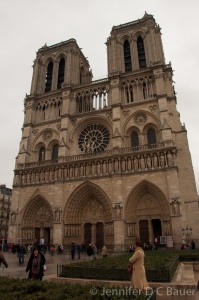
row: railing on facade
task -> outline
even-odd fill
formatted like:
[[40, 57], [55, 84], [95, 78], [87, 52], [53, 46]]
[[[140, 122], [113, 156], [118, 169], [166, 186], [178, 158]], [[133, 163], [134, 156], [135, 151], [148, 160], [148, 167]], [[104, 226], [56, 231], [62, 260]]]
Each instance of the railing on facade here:
[[17, 169], [15, 171], [14, 185], [22, 185], [44, 183], [49, 183], [60, 180], [73, 180], [85, 178], [94, 178], [97, 176], [108, 176], [116, 174], [127, 174], [158, 170], [167, 168], [176, 167], [176, 163], [175, 159], [176, 153], [176, 149], [173, 145], [172, 141], [169, 142], [161, 143], [152, 146], [152, 145], [135, 149], [130, 147], [126, 148], [118, 148], [111, 150], [109, 150], [97, 155], [88, 154], [88, 155], [83, 154], [81, 155], [71, 156], [64, 158], [60, 158], [57, 163], [50, 161], [38, 162], [20, 165], [17, 165]]
[[95, 110], [100, 110], [108, 107], [108, 98], [109, 80], [106, 78], [103, 79], [94, 81], [88, 85], [82, 86], [75, 89], [76, 97], [76, 113], [80, 113], [89, 112]]
[[135, 147], [115, 148], [111, 150], [106, 150], [103, 152], [95, 154], [79, 154], [70, 156], [62, 157], [57, 160], [50, 160], [40, 161], [22, 164], [18, 164], [16, 169], [21, 169], [37, 167], [53, 165], [56, 165], [60, 163], [66, 162], [81, 161], [95, 159], [99, 159], [102, 157], [107, 157], [116, 155], [129, 154], [134, 154], [138, 152], [143, 152], [150, 151], [150, 152], [154, 150], [163, 149], [167, 148], [174, 147], [174, 143], [172, 139], [167, 141], [159, 142], [160, 143], [142, 145]]
[[[103, 79], [94, 81], [91, 83], [79, 86], [74, 87], [75, 96], [76, 100], [76, 113], [79, 114], [87, 112], [91, 112], [97, 110], [102, 110], [108, 108], [113, 101], [111, 93], [108, 92], [111, 90], [111, 84], [110, 78], [105, 78]], [[155, 77], [151, 69], [146, 69], [146, 73], [139, 75], [137, 73], [133, 74], [127, 76], [118, 74], [119, 78], [119, 88], [121, 93], [122, 99], [122, 104], [131, 104], [137, 102], [152, 100], [157, 98], [157, 94], [155, 81]]]

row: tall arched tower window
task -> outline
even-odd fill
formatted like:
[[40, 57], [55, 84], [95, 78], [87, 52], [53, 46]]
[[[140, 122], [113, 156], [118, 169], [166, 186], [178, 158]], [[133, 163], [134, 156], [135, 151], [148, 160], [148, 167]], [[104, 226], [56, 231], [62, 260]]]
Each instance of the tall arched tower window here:
[[53, 68], [53, 63], [51, 62], [49, 62], [47, 69], [46, 76], [45, 91], [46, 92], [50, 91], [51, 89], [52, 82]]
[[142, 37], [139, 36], [137, 40], [137, 49], [138, 53], [139, 67], [141, 68], [145, 68], [146, 66], [146, 60], [145, 56], [144, 43]]
[[64, 76], [65, 64], [65, 60], [66, 59], [62, 58], [59, 63], [58, 75], [57, 88], [58, 89], [62, 88], [61, 87], [61, 85], [64, 81]]
[[44, 161], [45, 159], [45, 148], [43, 145], [39, 150], [39, 161]]
[[52, 150], [52, 159], [53, 161], [57, 161], [58, 159], [58, 144], [54, 144]]
[[147, 141], [149, 145], [154, 144], [156, 144], [157, 140], [156, 139], [156, 133], [154, 128], [149, 128], [147, 132]]
[[137, 131], [133, 131], [131, 135], [131, 146], [134, 147], [138, 147], [139, 145], [139, 137]]
[[124, 53], [124, 58], [125, 68], [125, 72], [132, 71], [131, 55], [130, 50], [130, 45], [128, 40], [125, 40], [123, 47]]

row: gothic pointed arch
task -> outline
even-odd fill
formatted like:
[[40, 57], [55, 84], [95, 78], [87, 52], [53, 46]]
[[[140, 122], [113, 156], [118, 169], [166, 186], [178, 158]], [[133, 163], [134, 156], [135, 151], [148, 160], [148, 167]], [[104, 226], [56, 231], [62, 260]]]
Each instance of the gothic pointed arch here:
[[47, 149], [51, 148], [53, 141], [59, 141], [60, 135], [59, 131], [52, 128], [48, 128], [43, 130], [42, 130], [39, 132], [38, 133], [34, 139], [31, 146], [31, 151], [37, 151], [40, 144], [43, 144]]
[[98, 186], [92, 183], [87, 181], [80, 185], [71, 195], [66, 205], [64, 212], [64, 222], [71, 223], [79, 223], [86, 222], [90, 221], [94, 219], [97, 221], [110, 222], [113, 220], [113, 216], [112, 207], [110, 200], [104, 191]]
[[153, 122], [149, 122], [144, 126], [143, 131], [146, 137], [146, 139], [145, 143], [150, 146], [152, 146], [156, 145], [156, 143], [160, 142], [160, 127], [156, 124]]
[[51, 159], [52, 157], [52, 161], [57, 161], [58, 159], [58, 153], [59, 147], [58, 143], [55, 143], [52, 147], [52, 154]]
[[40, 224], [45, 227], [52, 227], [53, 225], [54, 218], [53, 216], [53, 212], [49, 203], [40, 193], [37, 193], [34, 197], [29, 200], [24, 210], [22, 222], [22, 227], [26, 226], [39, 227]]
[[[123, 127], [123, 136], [125, 136], [125, 144], [129, 147], [138, 147], [138, 140], [139, 142], [139, 146], [142, 145], [153, 145], [148, 142], [147, 135], [147, 130], [150, 128], [154, 128], [156, 136], [156, 143], [158, 143], [159, 142], [161, 138], [160, 129], [161, 124], [157, 117], [152, 113], [145, 110], [137, 110], [137, 111], [129, 115], [126, 120]], [[134, 139], [134, 143], [132, 143], [132, 135], [133, 131], [136, 131]], [[139, 136], [139, 141], [138, 139]], [[154, 139], [155, 141], [155, 136]]]
[[130, 222], [138, 219], [144, 216], [149, 216], [153, 217], [154, 216], [164, 218], [168, 218], [170, 217], [169, 206], [166, 197], [159, 187], [153, 183], [146, 180], [142, 181], [136, 185], [130, 193], [126, 202], [125, 210], [126, 220]]
[[44, 146], [43, 145], [39, 148], [39, 152], [38, 161], [40, 162], [45, 160], [45, 156], [46, 150]]
[[139, 132], [137, 130], [133, 129], [131, 135], [131, 147], [139, 147]]
[[46, 243], [50, 243], [52, 236], [51, 231], [53, 227], [54, 218], [52, 209], [49, 203], [42, 193], [37, 189], [30, 199], [21, 212], [21, 216], [19, 221], [20, 233], [20, 237], [25, 241], [29, 243], [33, 243], [37, 240], [43, 239]]
[[157, 143], [156, 132], [154, 128], [152, 127], [150, 127], [147, 131], [147, 144], [150, 145], [155, 144]]
[[134, 112], [127, 117], [124, 123], [123, 130], [123, 134], [127, 134], [132, 126], [132, 124], [137, 127], [143, 128], [144, 131], [148, 126], [148, 124], [155, 124], [153, 125], [157, 127], [155, 128], [160, 128], [161, 124], [160, 121], [155, 114], [152, 113], [143, 109], [139, 109]]

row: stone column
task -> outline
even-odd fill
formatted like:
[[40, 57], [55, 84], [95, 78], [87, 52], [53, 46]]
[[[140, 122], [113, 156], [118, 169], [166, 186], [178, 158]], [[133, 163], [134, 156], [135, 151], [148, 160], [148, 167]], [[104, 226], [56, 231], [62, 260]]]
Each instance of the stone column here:
[[54, 223], [53, 232], [53, 239], [52, 239], [54, 244], [62, 244], [63, 237], [62, 234], [63, 230], [62, 225], [61, 223]]
[[121, 203], [115, 203], [113, 204], [114, 212], [114, 220], [115, 218], [114, 225], [114, 251], [117, 252], [123, 252], [125, 249], [125, 225], [122, 217], [122, 213], [123, 205], [122, 207]]

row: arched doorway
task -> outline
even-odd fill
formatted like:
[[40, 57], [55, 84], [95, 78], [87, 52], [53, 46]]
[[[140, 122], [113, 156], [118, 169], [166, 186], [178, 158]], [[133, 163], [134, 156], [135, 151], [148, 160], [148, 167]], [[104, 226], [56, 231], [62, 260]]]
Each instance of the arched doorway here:
[[45, 244], [49, 245], [52, 241], [53, 218], [53, 213], [51, 208], [47, 200], [45, 200], [42, 196], [38, 195], [35, 198], [30, 200], [25, 209], [25, 211], [23, 215], [21, 227], [21, 233], [20, 235], [23, 240], [28, 243], [33, 244], [31, 243], [37, 242], [41, 244]]
[[152, 183], [144, 180], [135, 187], [130, 194], [128, 198], [125, 210], [126, 212], [126, 224], [127, 230], [126, 243], [131, 244], [133, 239], [140, 238], [143, 243], [151, 242], [154, 243], [157, 238], [159, 243], [160, 236], [165, 234], [162, 229], [164, 220], [170, 220], [170, 213], [168, 204], [166, 199], [164, 195], [158, 187]]
[[[110, 201], [105, 193], [96, 185], [90, 182], [86, 182], [78, 187], [73, 193], [67, 203], [64, 214], [64, 220], [65, 226], [64, 233], [64, 245], [70, 245], [72, 241], [77, 241], [83, 244], [87, 247], [89, 243], [95, 244], [99, 250], [105, 243], [108, 245], [114, 245], [114, 233], [111, 229], [113, 225], [112, 206]], [[106, 235], [105, 232], [111, 232], [111, 234]]]
[[[84, 244], [86, 247], [91, 243], [93, 243], [93, 245], [95, 240], [95, 246], [96, 244], [97, 249], [101, 249], [103, 247], [104, 243], [104, 226], [103, 222], [97, 222], [96, 224], [86, 223], [84, 225]], [[95, 239], [93, 236], [93, 232], [95, 232]]]

